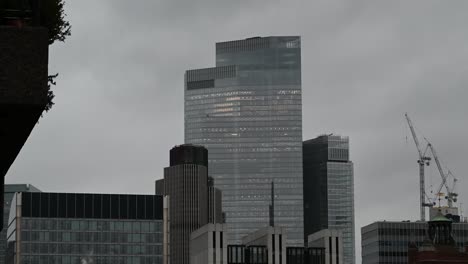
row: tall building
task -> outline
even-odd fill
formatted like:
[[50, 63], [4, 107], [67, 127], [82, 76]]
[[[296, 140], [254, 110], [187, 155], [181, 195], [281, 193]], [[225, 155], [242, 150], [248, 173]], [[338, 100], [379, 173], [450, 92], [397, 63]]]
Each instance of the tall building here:
[[343, 257], [344, 263], [355, 263], [355, 233], [354, 228], [355, 224], [354, 213], [354, 187], [353, 164], [349, 159], [349, 138], [335, 135], [324, 135], [310, 140], [304, 141], [303, 148], [304, 192], [304, 224], [305, 228], [304, 239], [309, 235], [324, 229], [339, 230], [342, 232], [343, 242]]
[[[422, 246], [427, 234], [427, 222], [416, 222], [404, 221], [400, 222], [390, 221], [380, 221], [368, 225], [361, 228], [362, 248], [362, 264], [377, 264], [381, 263], [396, 264], [404, 264], [408, 263], [408, 252], [411, 245], [418, 247]], [[468, 223], [452, 223], [452, 234], [457, 248], [462, 249], [468, 245]]]
[[202, 145], [209, 149], [209, 175], [214, 178], [215, 186], [223, 192], [223, 210], [225, 214], [227, 227], [231, 234], [229, 243], [240, 243], [244, 236], [269, 225], [270, 183], [275, 182], [275, 196], [274, 221], [277, 226], [285, 227], [291, 243], [295, 245], [303, 245], [302, 157], [301, 49], [300, 44], [300, 37], [260, 37], [216, 43], [216, 67], [203, 69], [189, 70], [185, 73], [185, 142]]
[[171, 149], [170, 154], [170, 166], [164, 169], [163, 191], [164, 195], [168, 197], [168, 209], [169, 247], [168, 251], [170, 259], [165, 263], [176, 264], [188, 264], [190, 260], [189, 250], [191, 233], [208, 223], [208, 174], [207, 161], [208, 151], [204, 147], [192, 145], [180, 145]]
[[145, 263], [158, 264], [162, 263], [162, 222], [163, 196], [149, 195], [103, 194], [53, 193], [40, 193], [25, 192], [15, 194], [11, 206], [8, 230], [8, 246], [6, 264], [29, 264], [38, 263], [57, 264], [88, 263], [112, 264]]
[[[3, 226], [8, 228], [8, 221], [10, 209], [11, 202], [13, 197], [16, 192], [39, 192], [41, 191], [32, 185], [28, 184], [6, 184], [4, 191], [4, 201], [3, 222]], [[4, 264], [5, 262], [6, 251], [7, 239], [6, 234], [7, 236], [7, 230], [5, 227], [0, 233], [0, 264]]]

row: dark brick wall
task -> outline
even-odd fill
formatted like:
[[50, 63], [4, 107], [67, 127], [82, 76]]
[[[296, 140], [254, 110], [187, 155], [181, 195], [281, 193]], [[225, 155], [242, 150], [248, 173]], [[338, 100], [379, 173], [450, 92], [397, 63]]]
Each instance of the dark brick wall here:
[[35, 104], [44, 105], [47, 101], [48, 50], [48, 34], [46, 28], [38, 27], [30, 27], [18, 28], [7, 26], [0, 26], [0, 104]]

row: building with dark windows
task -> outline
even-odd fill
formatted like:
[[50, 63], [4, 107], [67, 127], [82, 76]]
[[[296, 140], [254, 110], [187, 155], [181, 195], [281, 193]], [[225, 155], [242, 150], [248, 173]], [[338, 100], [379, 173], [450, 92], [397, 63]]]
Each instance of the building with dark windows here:
[[208, 223], [208, 175], [207, 160], [208, 152], [206, 148], [200, 146], [190, 145], [182, 145], [174, 147], [170, 151], [170, 167], [164, 168], [164, 180], [157, 183], [157, 186], [163, 184], [162, 190], [164, 195], [168, 201], [168, 240], [166, 246], [168, 246], [168, 259], [164, 263], [177, 264], [188, 264], [190, 260], [189, 250], [191, 233]]
[[[404, 264], [408, 263], [408, 254], [410, 245], [418, 248], [422, 246], [427, 234], [427, 222], [416, 222], [404, 221], [400, 222], [390, 221], [379, 221], [361, 228], [362, 246], [362, 264], [377, 264], [381, 263], [398, 264]], [[452, 223], [452, 234], [455, 241], [455, 247], [462, 251], [468, 244], [468, 223]]]
[[[4, 191], [4, 201], [3, 222], [3, 226], [6, 227], [8, 226], [8, 221], [10, 209], [11, 202], [13, 197], [16, 192], [39, 192], [41, 191], [32, 185], [28, 184], [6, 184]], [[7, 241], [6, 243], [7, 228], [4, 228], [0, 233], [0, 264], [5, 264], [6, 249]]]
[[303, 247], [286, 247], [286, 264], [325, 264], [326, 256], [324, 248], [320, 248], [310, 247], [307, 248]]
[[304, 215], [304, 238], [306, 242], [309, 235], [324, 229], [337, 230], [341, 231], [343, 240], [343, 263], [355, 264], [355, 240], [354, 227], [355, 223], [354, 214], [354, 185], [353, 164], [349, 159], [349, 138], [335, 135], [324, 135], [310, 140], [304, 141], [303, 147]]
[[[244, 246], [246, 245], [228, 245], [227, 250], [227, 264], [280, 264], [272, 260], [268, 260], [268, 250], [266, 246], [256, 245]], [[286, 262], [279, 262], [282, 264], [325, 264], [325, 257], [324, 248], [316, 248], [294, 247], [286, 247], [285, 251], [286, 255]]]
[[216, 67], [185, 71], [185, 142], [206, 146], [209, 151], [209, 175], [214, 178], [214, 185], [223, 192], [223, 208], [228, 229], [232, 235], [229, 242], [238, 245], [244, 236], [269, 225], [270, 183], [275, 181], [275, 196], [274, 221], [276, 225], [285, 227], [290, 242], [298, 246], [303, 245], [302, 151], [301, 54], [301, 42], [298, 36], [275, 36], [271, 37], [259, 37], [216, 43]]
[[8, 248], [6, 263], [11, 264], [70, 264], [81, 263], [108, 264], [157, 264], [162, 263], [162, 241], [163, 197], [152, 195], [100, 194], [60, 193], [33, 193], [23, 192], [15, 194], [12, 200], [7, 234]]

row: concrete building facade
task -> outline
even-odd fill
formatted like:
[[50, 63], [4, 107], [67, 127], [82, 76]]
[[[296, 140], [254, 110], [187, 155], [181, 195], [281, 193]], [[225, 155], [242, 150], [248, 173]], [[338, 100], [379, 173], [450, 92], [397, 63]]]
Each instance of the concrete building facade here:
[[193, 232], [192, 231], [190, 242], [190, 263], [193, 264], [201, 263], [205, 264], [227, 264], [227, 229], [225, 225], [221, 224], [214, 224], [210, 223]]
[[270, 226], [265, 228], [261, 229], [246, 236], [242, 240], [242, 244], [248, 247], [251, 246], [262, 246], [266, 247], [266, 251], [268, 254], [267, 263], [278, 263], [276, 264], [286, 263], [286, 235], [283, 228], [279, 227], [274, 227]]
[[337, 264], [344, 263], [343, 252], [342, 232], [338, 230], [332, 230], [326, 229], [315, 233], [308, 236], [308, 241], [307, 245], [310, 247], [319, 248], [324, 248], [325, 260], [325, 264]]

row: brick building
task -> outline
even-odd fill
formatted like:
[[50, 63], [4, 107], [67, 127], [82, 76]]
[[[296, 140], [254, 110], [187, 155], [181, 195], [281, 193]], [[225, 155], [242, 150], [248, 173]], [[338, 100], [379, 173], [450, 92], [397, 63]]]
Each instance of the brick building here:
[[468, 264], [468, 248], [465, 247], [463, 251], [456, 247], [455, 241], [452, 236], [452, 221], [440, 214], [433, 218], [428, 224], [427, 237], [422, 245], [418, 247], [414, 246], [410, 246], [408, 253], [408, 264], [428, 264], [432, 263], [443, 264]]

